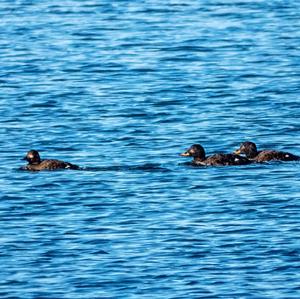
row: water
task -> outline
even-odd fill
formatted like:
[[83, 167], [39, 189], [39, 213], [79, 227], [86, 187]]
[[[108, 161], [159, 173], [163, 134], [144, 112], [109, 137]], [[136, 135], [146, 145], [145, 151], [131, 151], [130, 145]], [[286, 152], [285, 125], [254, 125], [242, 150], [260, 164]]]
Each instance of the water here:
[[[300, 154], [298, 138], [300, 110], [299, 94], [300, 64], [300, 2], [295, 0], [259, 1], [238, 0], [198, 1], [96, 1], [92, 0], [14, 1], [2, 0], [0, 4], [0, 100], [1, 124], [0, 131], [1, 153], [0, 179], [1, 185], [0, 220], [0, 298], [279, 298], [300, 298], [300, 236], [299, 221], [300, 163], [293, 162], [233, 167], [192, 168], [179, 164], [188, 160], [177, 156], [193, 143], [201, 143], [208, 153], [229, 152], [237, 148], [242, 141], [253, 140], [262, 148], [272, 148]], [[31, 173], [17, 170], [24, 163], [19, 160], [31, 148], [39, 150], [43, 158], [58, 158], [83, 166], [86, 170]]]

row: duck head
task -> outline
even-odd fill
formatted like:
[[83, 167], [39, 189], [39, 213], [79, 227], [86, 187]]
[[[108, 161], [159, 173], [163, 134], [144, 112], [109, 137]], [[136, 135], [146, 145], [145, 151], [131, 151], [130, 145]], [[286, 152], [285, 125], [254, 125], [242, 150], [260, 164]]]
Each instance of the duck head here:
[[194, 144], [186, 151], [179, 156], [190, 157], [192, 157], [197, 160], [204, 160], [205, 158], [205, 151], [203, 147], [199, 144]]
[[247, 158], [253, 158], [258, 155], [256, 144], [252, 142], [246, 141], [248, 142], [245, 142], [241, 143], [240, 148], [234, 151], [235, 154], [242, 154], [246, 155]]
[[23, 159], [24, 160], [28, 161], [29, 164], [37, 164], [41, 163], [40, 155], [39, 155], [38, 151], [34, 150], [30, 150]]

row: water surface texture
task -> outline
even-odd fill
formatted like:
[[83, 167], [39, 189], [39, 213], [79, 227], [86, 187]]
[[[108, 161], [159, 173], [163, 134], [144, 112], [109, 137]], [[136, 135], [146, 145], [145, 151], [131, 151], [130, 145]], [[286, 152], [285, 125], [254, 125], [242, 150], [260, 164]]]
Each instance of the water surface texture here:
[[[194, 168], [178, 164], [188, 160], [177, 155], [194, 143], [201, 143], [209, 154], [217, 152], [232, 152], [242, 141], [253, 140], [261, 148], [271, 148], [300, 154], [300, 96], [300, 2], [296, 0], [254, 0], [148, 1], [2, 0], [0, 4], [0, 144], [0, 181], [1, 185], [0, 218], [0, 297], [4, 299], [59, 298], [278, 298], [300, 298], [300, 184], [299, 179], [300, 163], [294, 162], [231, 167]], [[30, 148], [39, 150], [43, 158], [57, 158], [81, 165], [85, 170], [31, 173], [17, 170], [24, 162], [20, 160]]]

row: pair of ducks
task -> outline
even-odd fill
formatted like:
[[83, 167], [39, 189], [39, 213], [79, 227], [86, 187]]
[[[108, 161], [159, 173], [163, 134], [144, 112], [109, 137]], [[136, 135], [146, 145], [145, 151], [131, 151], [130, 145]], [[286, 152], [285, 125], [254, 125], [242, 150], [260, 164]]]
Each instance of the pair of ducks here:
[[[288, 161], [295, 161], [300, 160], [300, 157], [287, 152], [284, 152], [272, 150], [266, 150], [258, 151], [254, 142], [243, 142], [238, 150], [237, 150], [232, 154], [216, 154], [206, 157], [204, 148], [199, 144], [194, 144], [185, 152], [181, 154], [181, 156], [188, 157], [193, 157], [192, 165], [199, 166], [215, 166], [238, 165], [244, 165], [257, 162], [258, 163], [275, 160]], [[34, 171], [64, 169], [71, 169], [78, 170], [80, 167], [71, 163], [58, 160], [48, 159], [42, 160], [37, 150], [30, 150], [24, 158], [29, 163], [20, 169]], [[240, 154], [244, 154], [246, 156], [240, 156]]]
[[[193, 157], [192, 165], [197, 166], [215, 166], [238, 165], [245, 165], [253, 163], [259, 163], [271, 161], [296, 161], [300, 160], [300, 157], [290, 153], [286, 152], [279, 151], [273, 150], [264, 150], [258, 151], [255, 143], [247, 141], [240, 144], [240, 148], [229, 154], [216, 154], [206, 157], [204, 148], [199, 144], [195, 144], [190, 147], [187, 151], [181, 154], [181, 156], [188, 157]], [[245, 156], [241, 156], [242, 153]]]

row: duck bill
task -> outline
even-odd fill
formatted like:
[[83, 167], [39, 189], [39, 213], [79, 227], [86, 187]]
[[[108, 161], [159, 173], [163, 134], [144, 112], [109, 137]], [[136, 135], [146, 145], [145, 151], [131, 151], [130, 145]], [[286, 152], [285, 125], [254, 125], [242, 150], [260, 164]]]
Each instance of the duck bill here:
[[241, 154], [241, 150], [239, 149], [238, 149], [234, 151], [234, 154], [239, 154], [237, 155]]
[[184, 157], [188, 157], [191, 155], [187, 152], [183, 152], [185, 153], [181, 153], [180, 156]]
[[19, 160], [25, 161], [23, 160], [27, 160], [27, 157], [26, 156], [22, 158]]

